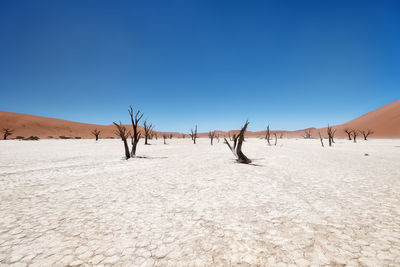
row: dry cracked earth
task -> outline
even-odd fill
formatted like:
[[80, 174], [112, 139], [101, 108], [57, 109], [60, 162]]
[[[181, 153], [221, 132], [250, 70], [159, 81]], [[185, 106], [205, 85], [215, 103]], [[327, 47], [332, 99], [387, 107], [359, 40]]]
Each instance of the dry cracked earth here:
[[268, 146], [264, 140], [250, 139], [242, 146], [246, 155], [254, 160], [255, 165], [236, 164], [228, 148], [221, 142], [210, 147], [208, 139], [201, 139], [195, 146], [187, 139], [172, 139], [164, 146], [161, 140], [153, 141], [151, 146], [138, 146], [138, 154], [147, 157], [123, 160], [123, 146], [119, 140], [70, 140], [0, 141], [0, 264], [20, 266], [89, 266], [93, 265], [148, 266], [387, 266], [400, 266], [400, 140], [372, 140], [355, 144], [344, 140], [338, 140], [333, 148], [322, 148], [317, 140], [280, 139], [277, 146]]

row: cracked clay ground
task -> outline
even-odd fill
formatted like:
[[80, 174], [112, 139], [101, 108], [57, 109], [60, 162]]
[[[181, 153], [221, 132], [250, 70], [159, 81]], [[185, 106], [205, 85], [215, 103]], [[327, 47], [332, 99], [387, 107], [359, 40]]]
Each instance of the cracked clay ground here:
[[62, 266], [95, 265], [150, 266], [211, 266], [248, 265], [275, 266], [298, 265], [400, 266], [400, 140], [372, 140], [355, 144], [345, 140], [337, 140], [333, 148], [321, 147], [318, 140], [279, 140], [278, 146], [267, 146], [265, 140], [249, 139], [243, 146], [244, 153], [259, 166], [236, 164], [228, 147], [220, 142], [211, 147], [207, 139], [200, 139], [197, 145], [191, 144], [190, 140], [174, 139], [163, 145], [162, 140], [154, 141], [152, 146], [138, 146], [138, 154], [149, 158], [122, 160], [123, 146], [119, 140], [74, 140], [0, 141], [0, 265]]

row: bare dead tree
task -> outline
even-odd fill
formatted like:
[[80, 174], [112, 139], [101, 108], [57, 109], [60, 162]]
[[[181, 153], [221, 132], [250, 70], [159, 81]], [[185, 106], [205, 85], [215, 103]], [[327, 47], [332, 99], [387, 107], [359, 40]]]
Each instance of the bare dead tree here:
[[283, 133], [281, 131], [279, 138], [282, 139], [283, 137]]
[[129, 159], [131, 156], [129, 151], [129, 147], [127, 141], [127, 139], [131, 132], [127, 131], [126, 127], [121, 124], [121, 122], [118, 124], [114, 122], [113, 123], [117, 129], [118, 130], [114, 131], [115, 135], [119, 136], [123, 142], [124, 146], [125, 154], [126, 159]]
[[131, 135], [132, 147], [131, 153], [131, 157], [135, 157], [136, 155], [136, 148], [139, 141], [141, 137], [141, 133], [138, 132], [138, 124], [142, 117], [143, 117], [143, 113], [139, 112], [141, 111], [139, 109], [134, 116], [134, 112], [132, 106], [130, 106], [130, 107], [128, 110], [129, 114], [130, 114], [133, 131], [133, 134]]
[[12, 129], [7, 128], [3, 128], [2, 130], [3, 134], [3, 140], [6, 140], [8, 136], [12, 135], [14, 132], [14, 130]]
[[320, 133], [321, 132], [317, 132], [319, 133], [319, 137], [321, 142], [322, 147], [324, 147], [323, 139]]
[[368, 136], [374, 133], [372, 130], [373, 129], [368, 129], [367, 131], [363, 130], [362, 133], [365, 141], [367, 141]]
[[169, 135], [169, 139], [172, 139], [173, 138], [173, 134], [172, 133]]
[[265, 139], [267, 140], [269, 146], [270, 144], [270, 132], [269, 125], [267, 125], [267, 127]]
[[147, 122], [147, 119], [146, 119], [143, 124], [143, 126], [145, 134], [145, 145], [149, 145], [148, 142], [149, 137], [150, 139], [150, 134], [153, 128], [153, 126], [151, 123], [150, 126]]
[[311, 133], [311, 129], [306, 129], [304, 135], [302, 136], [306, 139], [310, 139], [312, 137]]
[[167, 135], [165, 134], [163, 134], [164, 146], [166, 143]]
[[93, 133], [91, 134], [95, 136], [95, 140], [98, 141], [99, 135], [101, 131], [96, 129], [94, 130], [90, 133]]
[[[230, 141], [233, 141], [233, 137], [231, 135], [229, 131], [228, 133], [228, 137]], [[235, 136], [235, 134], [232, 135]]]
[[235, 135], [234, 134], [233, 142], [234, 142], [232, 147], [226, 138], [224, 138], [225, 142], [228, 146], [236, 158], [237, 162], [247, 164], [251, 163], [251, 160], [244, 155], [241, 149], [242, 149], [242, 145], [244, 137], [247, 127], [249, 123], [247, 120], [240, 132], [237, 136]]
[[191, 133], [189, 134], [191, 137], [194, 143], [195, 144], [196, 144], [197, 134], [197, 126], [196, 124], [194, 132], [192, 128], [191, 131]]
[[349, 128], [345, 128], [344, 131], [348, 136], [348, 140], [352, 140], [352, 129]]
[[357, 137], [360, 133], [360, 131], [355, 129], [352, 129], [352, 135], [354, 143], [356, 143], [356, 139]]
[[208, 137], [210, 138], [211, 144], [212, 146], [213, 144], [213, 139], [214, 139], [216, 134], [215, 131], [209, 131]]
[[277, 143], [277, 135], [278, 134], [274, 133], [275, 140], [275, 144], [274, 144], [276, 147]]
[[181, 135], [183, 140], [184, 138], [185, 140], [186, 135], [183, 133]]
[[327, 130], [328, 137], [329, 141], [329, 146], [332, 146], [332, 143], [334, 143], [334, 135], [336, 131], [336, 129], [334, 129], [328, 125]]
[[158, 140], [158, 133], [155, 131], [153, 131], [153, 134], [156, 140]]

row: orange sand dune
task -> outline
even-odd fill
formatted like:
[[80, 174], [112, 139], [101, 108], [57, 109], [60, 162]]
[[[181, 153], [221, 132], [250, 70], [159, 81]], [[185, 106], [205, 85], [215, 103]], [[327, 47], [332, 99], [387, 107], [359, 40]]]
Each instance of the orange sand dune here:
[[[113, 125], [99, 125], [82, 123], [38, 116], [0, 111], [0, 128], [10, 128], [15, 130], [14, 134], [10, 137], [22, 136], [26, 137], [33, 136], [37, 136], [41, 138], [58, 138], [59, 136], [88, 138], [92, 138], [91, 131], [96, 128], [101, 131], [100, 138], [115, 137]], [[374, 133], [370, 138], [400, 138], [400, 100], [398, 100], [361, 116], [344, 124], [333, 126], [337, 130], [336, 137], [345, 137], [346, 135], [343, 130], [347, 128], [362, 130], [372, 129]], [[290, 131], [275, 131], [271, 130], [271, 134], [278, 133], [278, 137], [282, 132], [284, 137], [295, 138], [301, 138], [304, 134], [304, 130]], [[318, 130], [324, 136], [326, 136], [326, 128], [309, 128], [314, 138], [318, 137]], [[265, 131], [251, 132], [250, 131], [245, 134], [251, 137], [265, 137]], [[233, 130], [228, 132], [218, 131], [219, 136], [232, 135], [239, 130]], [[199, 133], [199, 137], [207, 137], [209, 133]], [[174, 137], [181, 137], [180, 133], [172, 133]], [[128, 129], [132, 129], [130, 125], [127, 125]], [[186, 137], [190, 137], [186, 133]], [[168, 132], [167, 135], [172, 134]]]

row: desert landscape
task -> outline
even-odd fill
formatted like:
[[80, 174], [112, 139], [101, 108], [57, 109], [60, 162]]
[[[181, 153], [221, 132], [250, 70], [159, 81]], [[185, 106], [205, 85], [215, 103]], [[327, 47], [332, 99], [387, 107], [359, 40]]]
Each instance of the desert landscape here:
[[[375, 132], [366, 141], [361, 135], [357, 141], [335, 137], [330, 147], [326, 138], [314, 136], [316, 132], [327, 134], [327, 129], [285, 132], [283, 137], [274, 135], [268, 143], [265, 131], [245, 134], [246, 126], [240, 131], [196, 134], [197, 129], [186, 135], [156, 132], [159, 138], [150, 137], [146, 146], [139, 137], [137, 152], [131, 155], [130, 139], [134, 132], [129, 125], [99, 126], [2, 112], [3, 117], [14, 117], [10, 126], [19, 129], [14, 132], [44, 136], [66, 133], [67, 128], [72, 135], [92, 136], [90, 139], [42, 139], [38, 141], [4, 140], [0, 141], [0, 213], [0, 263], [5, 265], [54, 266], [114, 265], [125, 266], [230, 266], [244, 265], [263, 266], [323, 266], [397, 266], [400, 262], [400, 139], [390, 139], [400, 131], [393, 121], [399, 121], [400, 100], [343, 125], [333, 126], [333, 132], [353, 126], [353, 122], [365, 121], [370, 125], [382, 125], [381, 115], [388, 119], [385, 127], [373, 129], [379, 134], [388, 133], [385, 139], [372, 138]], [[91, 132], [93, 128], [117, 136], [123, 131], [130, 131], [116, 139], [107, 138], [96, 140]], [[141, 113], [132, 111], [132, 119], [139, 133], [147, 134], [140, 125]], [[120, 138], [128, 140], [128, 152], [124, 155]], [[249, 162], [241, 160], [239, 154], [244, 152]], [[240, 143], [243, 152], [236, 150]]]
[[400, 267], [400, 1], [385, 0], [373, 1], [339, 0], [332, 1], [156, 0], [102, 1], [0, 0], [0, 267], [49, 266], [63, 267], [110, 266], [178, 267], [245, 266], [292, 267], [341, 266]]

